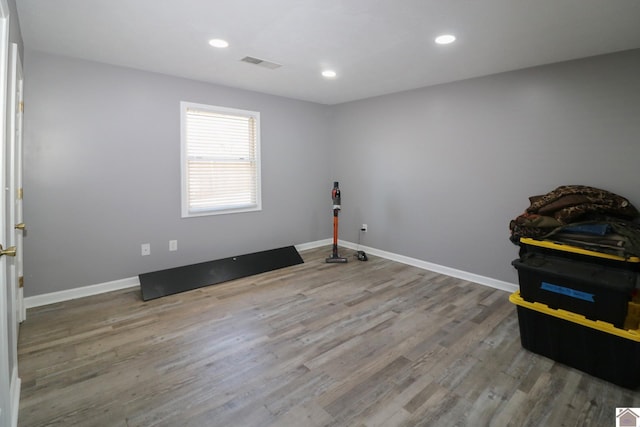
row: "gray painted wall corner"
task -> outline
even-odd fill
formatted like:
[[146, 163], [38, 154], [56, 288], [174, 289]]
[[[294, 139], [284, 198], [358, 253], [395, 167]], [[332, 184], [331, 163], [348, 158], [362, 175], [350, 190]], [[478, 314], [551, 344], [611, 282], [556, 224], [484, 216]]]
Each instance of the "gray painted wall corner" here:
[[[112, 281], [163, 268], [275, 247], [324, 239], [331, 235], [330, 190], [332, 180], [339, 180], [343, 194], [340, 239], [357, 243], [360, 223], [368, 223], [369, 231], [361, 236], [361, 245], [510, 283], [518, 282], [510, 261], [517, 256], [517, 248], [508, 241], [508, 222], [528, 206], [527, 197], [566, 184], [584, 184], [604, 188], [625, 196], [640, 207], [636, 159], [640, 158], [640, 103], [640, 49], [458, 82], [333, 106], [325, 106], [154, 74], [27, 51], [25, 58], [26, 91], [25, 134], [25, 219], [30, 227], [25, 243], [27, 296]], [[262, 112], [263, 212], [182, 220], [179, 216], [179, 100], [216, 104]], [[152, 244], [152, 256], [140, 258], [140, 243]], [[179, 239], [179, 253], [168, 253], [169, 239]]]

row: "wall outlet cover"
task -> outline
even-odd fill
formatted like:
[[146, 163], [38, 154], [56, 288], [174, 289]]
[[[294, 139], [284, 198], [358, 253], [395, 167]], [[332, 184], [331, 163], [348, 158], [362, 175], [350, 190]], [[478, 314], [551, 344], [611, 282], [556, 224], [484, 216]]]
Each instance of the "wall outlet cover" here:
[[142, 244], [141, 247], [141, 254], [142, 256], [146, 256], [150, 255], [150, 244], [146, 243], [148, 244]]

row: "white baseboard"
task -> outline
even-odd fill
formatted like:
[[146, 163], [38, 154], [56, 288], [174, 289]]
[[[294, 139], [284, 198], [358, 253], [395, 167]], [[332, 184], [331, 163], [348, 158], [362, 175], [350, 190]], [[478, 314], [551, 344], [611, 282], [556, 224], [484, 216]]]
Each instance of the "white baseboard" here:
[[[362, 250], [369, 254], [416, 267], [487, 286], [509, 292], [514, 292], [519, 289], [518, 285], [460, 270], [401, 255], [341, 240], [339, 246], [355, 250]], [[24, 298], [24, 308], [31, 308], [117, 290], [140, 286], [138, 276], [129, 278], [56, 292]], [[299, 252], [333, 244], [331, 238], [294, 245]]]
[[[37, 307], [84, 297], [132, 287], [139, 287], [140, 284], [138, 276], [99, 284], [86, 286], [55, 292], [23, 298], [25, 309]], [[308, 250], [328, 245], [332, 243], [332, 239], [326, 239], [299, 244], [295, 246], [298, 251]]]
[[333, 241], [332, 239], [322, 239], [324, 240], [319, 240], [317, 241], [299, 244], [295, 245], [295, 247], [298, 251], [302, 251], [316, 248], [324, 246], [331, 245]]
[[24, 303], [26, 308], [31, 308], [70, 300], [84, 297], [132, 287], [141, 286], [137, 276], [124, 279], [98, 284], [81, 287], [45, 294], [38, 295], [24, 298]]
[[465, 280], [512, 293], [518, 290], [519, 285], [468, 272], [448, 267], [413, 258], [361, 245], [346, 241], [339, 241], [340, 246], [355, 250], [361, 250], [369, 254], [423, 269]]

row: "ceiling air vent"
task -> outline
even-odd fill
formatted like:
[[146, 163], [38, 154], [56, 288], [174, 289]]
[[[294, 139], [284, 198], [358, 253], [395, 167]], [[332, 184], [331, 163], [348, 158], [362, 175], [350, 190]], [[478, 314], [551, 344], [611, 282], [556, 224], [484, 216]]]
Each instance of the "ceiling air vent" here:
[[283, 65], [272, 62], [253, 57], [247, 56], [243, 58], [242, 57], [241, 61], [260, 66], [266, 68], [271, 69], [275, 69], [280, 67]]

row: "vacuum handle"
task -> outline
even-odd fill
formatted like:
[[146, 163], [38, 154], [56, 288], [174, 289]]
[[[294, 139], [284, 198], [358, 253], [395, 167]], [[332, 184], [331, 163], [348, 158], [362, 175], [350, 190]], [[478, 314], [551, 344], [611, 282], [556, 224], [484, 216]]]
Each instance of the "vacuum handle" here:
[[333, 208], [335, 210], [340, 210], [341, 208], [341, 192], [339, 188], [339, 184], [338, 182], [334, 182], [334, 186], [332, 190], [332, 194]]

